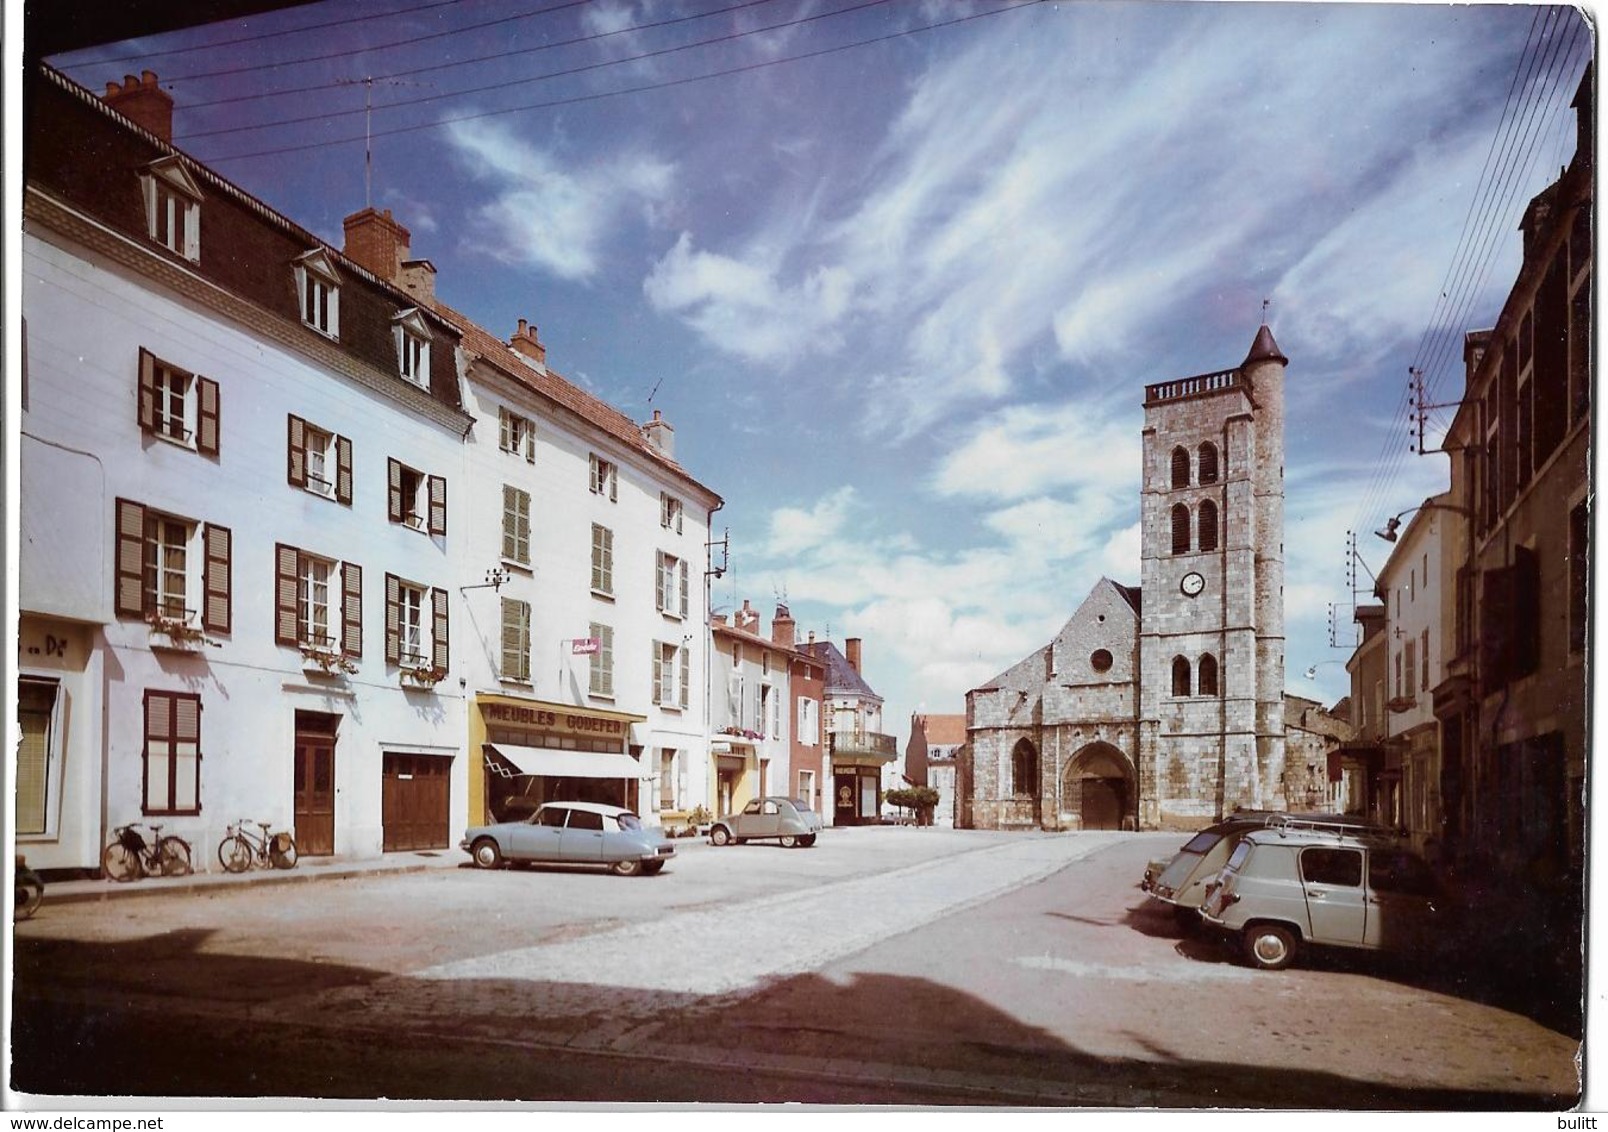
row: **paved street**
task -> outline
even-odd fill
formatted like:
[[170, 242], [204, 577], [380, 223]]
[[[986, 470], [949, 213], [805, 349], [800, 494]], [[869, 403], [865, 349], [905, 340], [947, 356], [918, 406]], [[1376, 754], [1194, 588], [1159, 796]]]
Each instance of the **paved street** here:
[[[1038, 836], [870, 827], [829, 831], [814, 850], [688, 844], [662, 877], [626, 879], [586, 872], [458, 869], [452, 853], [424, 871], [284, 885], [228, 886], [93, 903], [54, 902], [17, 930], [16, 1086], [39, 1093], [270, 1096], [1146, 1106], [1551, 1108], [1576, 1093], [1576, 1039], [1462, 991], [1451, 973], [1407, 973], [1366, 961], [1317, 958], [1287, 973], [1249, 972], [1208, 940], [1182, 938], [1133, 886], [1148, 855], [1175, 847], [1178, 836], [1102, 833]], [[168, 1053], [153, 1061], [127, 1039], [160, 1028]]]

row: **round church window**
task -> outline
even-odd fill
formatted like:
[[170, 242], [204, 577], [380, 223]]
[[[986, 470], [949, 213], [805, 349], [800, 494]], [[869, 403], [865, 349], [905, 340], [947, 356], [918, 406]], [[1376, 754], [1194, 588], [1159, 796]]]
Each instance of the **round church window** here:
[[1098, 649], [1090, 656], [1090, 664], [1097, 673], [1104, 673], [1111, 668], [1113, 661], [1112, 655], [1108, 650]]

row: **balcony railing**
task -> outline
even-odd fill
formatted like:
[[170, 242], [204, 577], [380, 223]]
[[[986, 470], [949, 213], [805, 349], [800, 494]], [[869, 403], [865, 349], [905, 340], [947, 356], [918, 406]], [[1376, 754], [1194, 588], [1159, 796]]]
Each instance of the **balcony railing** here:
[[840, 759], [865, 759], [886, 762], [894, 760], [898, 754], [896, 737], [890, 735], [858, 731], [831, 733], [831, 748], [833, 756]]

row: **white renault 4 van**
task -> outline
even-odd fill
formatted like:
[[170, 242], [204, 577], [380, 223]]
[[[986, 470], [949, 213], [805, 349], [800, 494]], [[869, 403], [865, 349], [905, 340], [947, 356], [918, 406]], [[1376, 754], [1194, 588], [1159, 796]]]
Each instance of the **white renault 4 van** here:
[[1207, 926], [1239, 937], [1247, 963], [1273, 971], [1288, 966], [1306, 944], [1407, 953], [1443, 945], [1448, 928], [1441, 888], [1426, 862], [1394, 838], [1312, 829], [1266, 829], [1245, 834], [1209, 888], [1200, 912]]

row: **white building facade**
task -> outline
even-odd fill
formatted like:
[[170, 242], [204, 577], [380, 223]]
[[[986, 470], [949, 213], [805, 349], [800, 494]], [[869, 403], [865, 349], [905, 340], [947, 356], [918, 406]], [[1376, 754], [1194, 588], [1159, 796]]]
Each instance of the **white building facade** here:
[[22, 241], [26, 351], [21, 439], [19, 702], [32, 777], [19, 798], [19, 847], [39, 869], [94, 869], [111, 829], [137, 821], [189, 839], [197, 868], [208, 864], [228, 822], [250, 817], [295, 830], [303, 855], [375, 856], [390, 848], [444, 847], [465, 804], [464, 697], [452, 671], [458, 610], [451, 563], [466, 416], [457, 401], [454, 328], [173, 149], [164, 139], [47, 69], [38, 82]]

